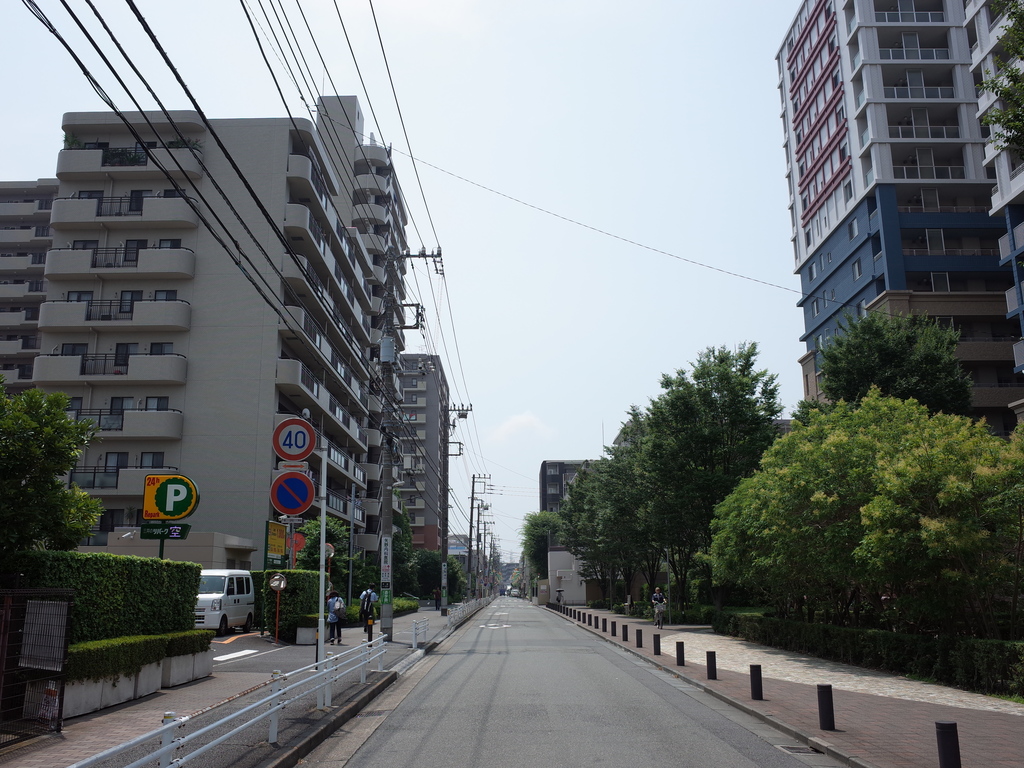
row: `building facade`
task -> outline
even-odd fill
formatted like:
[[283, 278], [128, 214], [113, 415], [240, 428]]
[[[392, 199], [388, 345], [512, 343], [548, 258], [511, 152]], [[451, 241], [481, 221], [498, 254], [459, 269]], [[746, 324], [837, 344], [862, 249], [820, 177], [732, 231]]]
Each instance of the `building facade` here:
[[998, 249], [1007, 229], [1003, 217], [991, 215], [993, 182], [997, 175], [985, 148], [988, 134], [978, 119], [976, 47], [962, 0], [805, 0], [788, 31], [777, 59], [784, 131], [795, 269], [800, 277], [807, 352], [802, 358], [805, 397], [818, 398], [817, 353], [847, 314], [855, 316], [874, 310], [896, 313], [925, 313], [960, 330], [958, 356], [974, 380], [973, 408], [996, 432], [1007, 433], [1017, 421], [1007, 404], [1024, 397], [1024, 380], [1014, 371], [1013, 344], [1020, 336], [1020, 327], [1006, 318], [1005, 297], [1013, 278]]
[[586, 464], [586, 460], [546, 460], [541, 463], [539, 478], [539, 509], [557, 513], [568, 491], [569, 486], [582, 466]]
[[[308, 459], [315, 486], [326, 473], [328, 513], [353, 525], [361, 547], [376, 549], [381, 489], [373, 483], [394, 405], [401, 400], [398, 379], [381, 365], [381, 346], [404, 350], [405, 208], [388, 149], [363, 138], [362, 114], [354, 97], [325, 97], [318, 105], [318, 123], [283, 118], [204, 120], [195, 112], [129, 113], [127, 124], [111, 113], [69, 113], [64, 118], [65, 148], [58, 154], [56, 180], [1, 187], [0, 216], [21, 222], [2, 242], [15, 256], [0, 259], [0, 271], [18, 289], [0, 285], [1, 364], [11, 389], [29, 385], [69, 395], [72, 415], [97, 423], [100, 437], [85, 452], [69, 479], [101, 500], [106, 510], [88, 546], [142, 549], [156, 542], [124, 541], [117, 529], [140, 525], [144, 476], [180, 473], [195, 481], [202, 501], [188, 521], [194, 536], [222, 542], [204, 551], [188, 547], [188, 558], [210, 567], [263, 568], [268, 522], [282, 517], [271, 507], [270, 487], [278, 472], [271, 440], [276, 425], [287, 416], [307, 415], [323, 448]], [[166, 556], [176, 559], [175, 546], [187, 542], [167, 542]]]

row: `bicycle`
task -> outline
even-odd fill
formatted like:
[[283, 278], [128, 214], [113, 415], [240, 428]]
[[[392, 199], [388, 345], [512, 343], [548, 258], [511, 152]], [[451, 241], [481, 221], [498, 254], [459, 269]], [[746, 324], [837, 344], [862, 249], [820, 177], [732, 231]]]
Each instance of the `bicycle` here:
[[662, 629], [664, 624], [664, 617], [666, 609], [666, 604], [663, 602], [659, 603], [654, 603], [654, 615], [655, 625], [658, 629]]

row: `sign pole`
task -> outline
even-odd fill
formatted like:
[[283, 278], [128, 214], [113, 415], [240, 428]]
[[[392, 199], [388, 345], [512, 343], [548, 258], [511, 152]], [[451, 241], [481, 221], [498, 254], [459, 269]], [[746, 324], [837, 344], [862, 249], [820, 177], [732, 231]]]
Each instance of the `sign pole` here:
[[[325, 579], [327, 500], [327, 457], [326, 436], [320, 438], [323, 444], [317, 451], [320, 458], [319, 493], [320, 511], [319, 573], [318, 620], [317, 661], [322, 661], [325, 657], [325, 625], [324, 604], [326, 588]], [[325, 687], [319, 687], [318, 692], [318, 708], [322, 709], [326, 707]]]

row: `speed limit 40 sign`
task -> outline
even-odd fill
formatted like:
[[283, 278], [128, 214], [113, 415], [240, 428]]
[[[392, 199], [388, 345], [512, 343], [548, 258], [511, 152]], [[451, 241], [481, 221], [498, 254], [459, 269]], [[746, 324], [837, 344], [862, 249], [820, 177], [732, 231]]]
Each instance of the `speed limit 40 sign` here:
[[310, 423], [300, 418], [292, 417], [283, 420], [275, 429], [273, 435], [273, 448], [277, 456], [287, 461], [302, 461], [313, 453], [316, 441], [314, 429]]

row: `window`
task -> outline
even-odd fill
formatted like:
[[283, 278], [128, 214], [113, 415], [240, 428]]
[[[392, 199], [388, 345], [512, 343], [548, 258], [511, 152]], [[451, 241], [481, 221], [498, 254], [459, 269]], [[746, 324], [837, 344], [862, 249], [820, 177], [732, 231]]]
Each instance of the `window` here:
[[80, 190], [77, 194], [77, 199], [102, 199], [104, 195], [102, 190]]
[[154, 342], [150, 344], [150, 355], [166, 355], [173, 354], [173, 343], [169, 342]]
[[140, 466], [144, 468], [160, 468], [164, 467], [164, 452], [141, 452]]
[[61, 355], [66, 356], [80, 356], [88, 353], [88, 344], [84, 343], [64, 343], [61, 347]]
[[148, 248], [148, 240], [142, 239], [125, 240], [125, 262], [137, 262], [138, 258], [138, 251]]
[[128, 458], [129, 454], [126, 452], [108, 452], [105, 457], [105, 468], [109, 470], [128, 466]]
[[857, 236], [859, 232], [859, 228], [857, 219], [854, 219], [848, 223], [848, 231], [849, 239], [852, 240]]
[[859, 279], [862, 275], [862, 264], [861, 259], [857, 258], [853, 263], [852, 267], [854, 280]]
[[811, 281], [815, 280], [817, 276], [817, 267], [816, 263], [812, 261], [809, 266], [808, 273], [808, 280]]
[[820, 302], [818, 298], [814, 298], [812, 302], [812, 316], [816, 316], [820, 314], [821, 308]]
[[547, 483], [547, 494], [559, 494], [559, 487], [558, 483]]
[[143, 202], [145, 198], [152, 196], [152, 190], [131, 190], [129, 196], [129, 205], [128, 210], [132, 212], [141, 212], [143, 209]]
[[844, 202], [848, 202], [852, 199], [853, 195], [853, 188], [852, 181], [848, 181], [843, 185]]
[[134, 303], [143, 299], [143, 291], [139, 290], [125, 290], [120, 292], [119, 312], [124, 313], [133, 313]]
[[99, 240], [74, 240], [72, 244], [72, 249], [81, 250], [91, 250], [99, 247]]
[[138, 353], [138, 343], [117, 343], [115, 349], [115, 365], [123, 366], [127, 366], [129, 362], [129, 357]]
[[560, 474], [558, 464], [549, 464], [547, 467], [547, 475], [552, 476], [556, 476]]
[[130, 397], [111, 397], [110, 402], [110, 409], [112, 413], [122, 413], [123, 411], [132, 409], [134, 404], [134, 399]]
[[177, 189], [165, 189], [163, 192], [163, 198], [179, 198], [185, 196]]
[[159, 248], [181, 248], [181, 239], [159, 239]]
[[857, 305], [857, 316], [862, 318], [867, 315], [867, 299], [862, 299]]
[[145, 410], [154, 410], [163, 411], [168, 410], [169, 402], [169, 398], [157, 396], [158, 397], [147, 397], [145, 400]]
[[68, 414], [77, 421], [78, 418], [78, 412], [83, 408], [83, 398], [79, 396], [69, 398]]
[[937, 273], [931, 273], [932, 290], [935, 292], [950, 292], [949, 273], [939, 272]]
[[67, 300], [70, 302], [87, 302], [92, 300], [93, 296], [93, 291], [69, 291], [67, 294]]
[[173, 301], [177, 300], [177, 290], [155, 290], [153, 297], [155, 301]]

